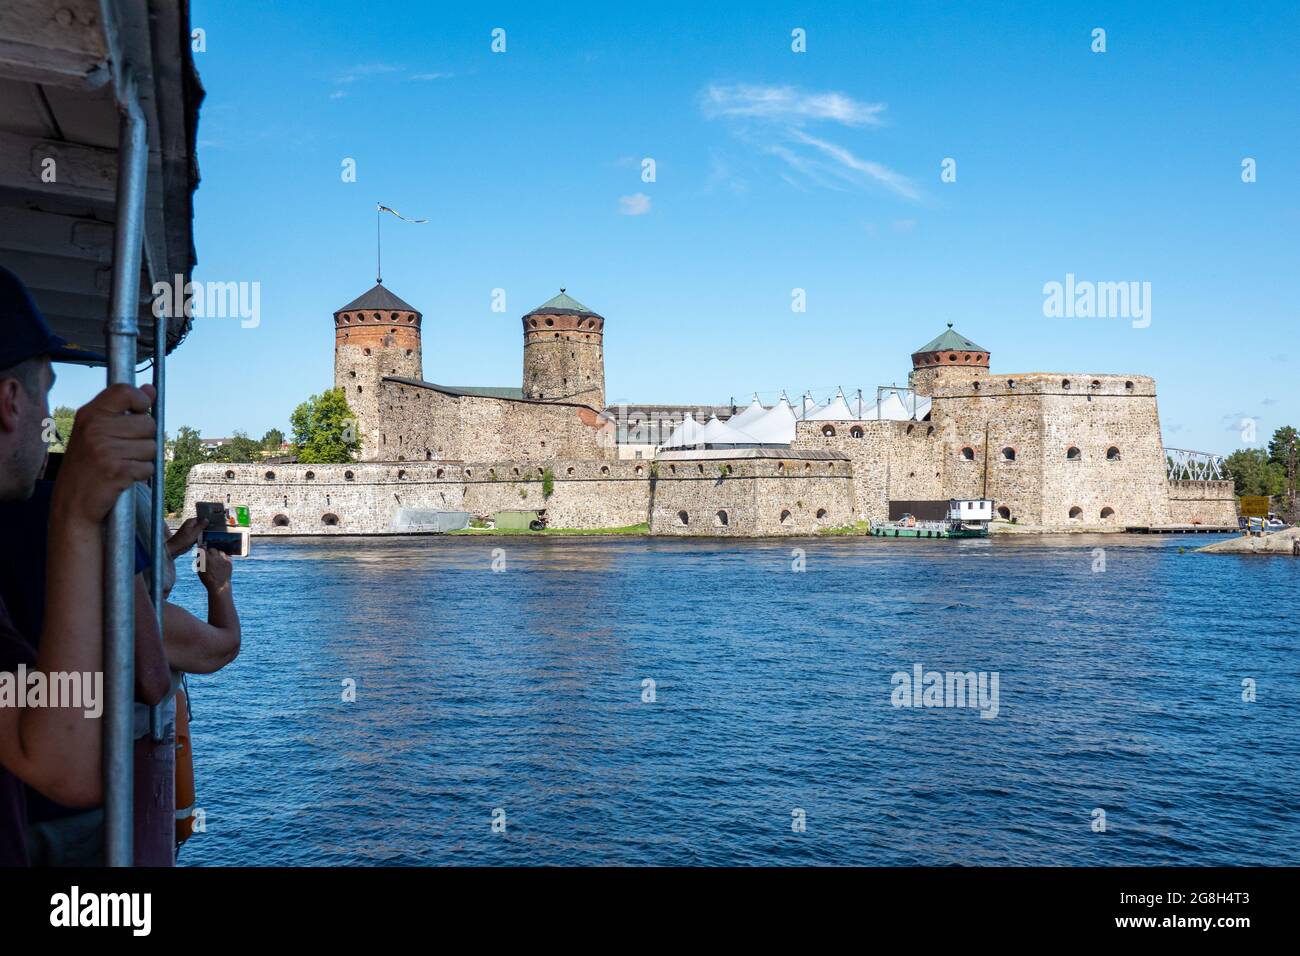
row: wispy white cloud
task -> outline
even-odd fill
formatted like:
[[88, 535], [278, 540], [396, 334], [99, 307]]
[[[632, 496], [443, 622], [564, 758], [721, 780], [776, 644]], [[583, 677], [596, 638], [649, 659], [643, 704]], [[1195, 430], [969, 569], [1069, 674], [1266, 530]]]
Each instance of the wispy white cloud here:
[[806, 128], [818, 124], [855, 128], [883, 126], [886, 104], [861, 101], [838, 91], [807, 91], [791, 86], [744, 84], [706, 86], [700, 96], [700, 109], [706, 118], [722, 120], [736, 136], [765, 153], [779, 158], [788, 168], [781, 175], [788, 183], [802, 180], [827, 189], [842, 190], [876, 184], [905, 199], [916, 202], [922, 198], [921, 190], [906, 176], [877, 161], [862, 158], [851, 149], [824, 136], [810, 134]]
[[725, 85], [714, 84], [707, 87], [701, 96], [701, 106], [706, 116], [752, 117], [761, 119], [799, 122], [806, 121], [832, 121], [851, 126], [877, 126], [883, 124], [880, 115], [886, 108], [885, 104], [860, 102], [840, 92], [806, 92], [792, 86], [771, 86], [744, 84]]
[[651, 199], [648, 195], [639, 192], [634, 194], [619, 197], [620, 213], [624, 215], [633, 216], [643, 215], [651, 210]]
[[370, 76], [395, 73], [403, 70], [400, 65], [386, 63], [372, 63], [368, 64], [358, 64], [345, 70], [337, 76], [336, 82], [340, 84], [349, 84]]
[[918, 199], [920, 194], [908, 178], [879, 163], [859, 158], [848, 149], [833, 143], [809, 135], [798, 129], [789, 132], [797, 140], [815, 148], [831, 159], [843, 169], [864, 175], [884, 185], [896, 193], [909, 199]]
[[425, 72], [423, 73], [412, 74], [409, 78], [414, 81], [431, 81], [455, 77], [453, 72]]

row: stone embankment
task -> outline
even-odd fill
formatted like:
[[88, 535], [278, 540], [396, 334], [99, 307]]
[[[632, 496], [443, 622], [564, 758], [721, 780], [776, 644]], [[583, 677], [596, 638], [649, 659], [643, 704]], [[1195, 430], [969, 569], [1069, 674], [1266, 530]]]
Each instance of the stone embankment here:
[[1214, 543], [1198, 549], [1200, 553], [1259, 554], [1273, 554], [1300, 557], [1300, 528], [1293, 528], [1262, 535], [1247, 536], [1243, 535]]

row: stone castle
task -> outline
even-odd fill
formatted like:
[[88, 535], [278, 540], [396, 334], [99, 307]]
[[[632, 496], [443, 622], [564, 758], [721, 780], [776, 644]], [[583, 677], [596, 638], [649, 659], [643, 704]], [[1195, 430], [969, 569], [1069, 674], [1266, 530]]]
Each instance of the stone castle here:
[[[907, 390], [910, 411], [899, 417], [819, 417], [799, 421], [789, 445], [655, 451], [643, 420], [657, 436], [692, 406], [605, 407], [604, 319], [562, 291], [522, 317], [523, 369], [520, 387], [446, 386], [423, 379], [422, 313], [379, 284], [335, 313], [335, 387], [344, 390], [363, 443], [358, 462], [342, 465], [199, 464], [190, 474], [186, 512], [200, 499], [250, 505], [254, 534], [285, 535], [401, 533], [411, 527], [410, 515], [431, 510], [467, 511], [484, 519], [502, 510], [543, 509], [552, 528], [593, 529], [648, 524], [652, 535], [804, 535], [857, 522], [885, 520], [924, 502], [961, 498], [990, 498], [1000, 519], [1024, 529], [1119, 531], [1179, 524], [1236, 525], [1232, 481], [1171, 480], [1161, 439], [1154, 379], [1145, 376], [1083, 373], [991, 374], [990, 353], [951, 328], [912, 354]], [[734, 408], [706, 406], [705, 413], [727, 416]]]

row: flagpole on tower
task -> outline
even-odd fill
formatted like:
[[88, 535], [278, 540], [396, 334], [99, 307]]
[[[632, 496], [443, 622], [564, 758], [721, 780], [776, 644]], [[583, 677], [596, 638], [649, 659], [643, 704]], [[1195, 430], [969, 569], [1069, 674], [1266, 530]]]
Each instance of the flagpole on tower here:
[[377, 284], [382, 284], [381, 249], [381, 238], [380, 234], [381, 228], [381, 217], [382, 205], [376, 202], [376, 226], [377, 256]]

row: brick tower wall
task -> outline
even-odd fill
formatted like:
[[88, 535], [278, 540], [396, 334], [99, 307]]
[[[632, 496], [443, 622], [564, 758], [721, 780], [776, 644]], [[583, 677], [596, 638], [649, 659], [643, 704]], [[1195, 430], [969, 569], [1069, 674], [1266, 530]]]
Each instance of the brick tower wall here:
[[555, 314], [538, 312], [523, 317], [524, 349], [522, 386], [525, 398], [541, 401], [557, 401], [583, 404], [601, 411], [605, 406], [603, 347], [603, 317], [590, 314]]
[[415, 312], [352, 312], [335, 313], [336, 342], [335, 347], [335, 387], [343, 390], [356, 420], [362, 443], [360, 460], [381, 460], [384, 456], [377, 437], [383, 432], [380, 405], [381, 381], [386, 375], [422, 380], [421, 315]]

